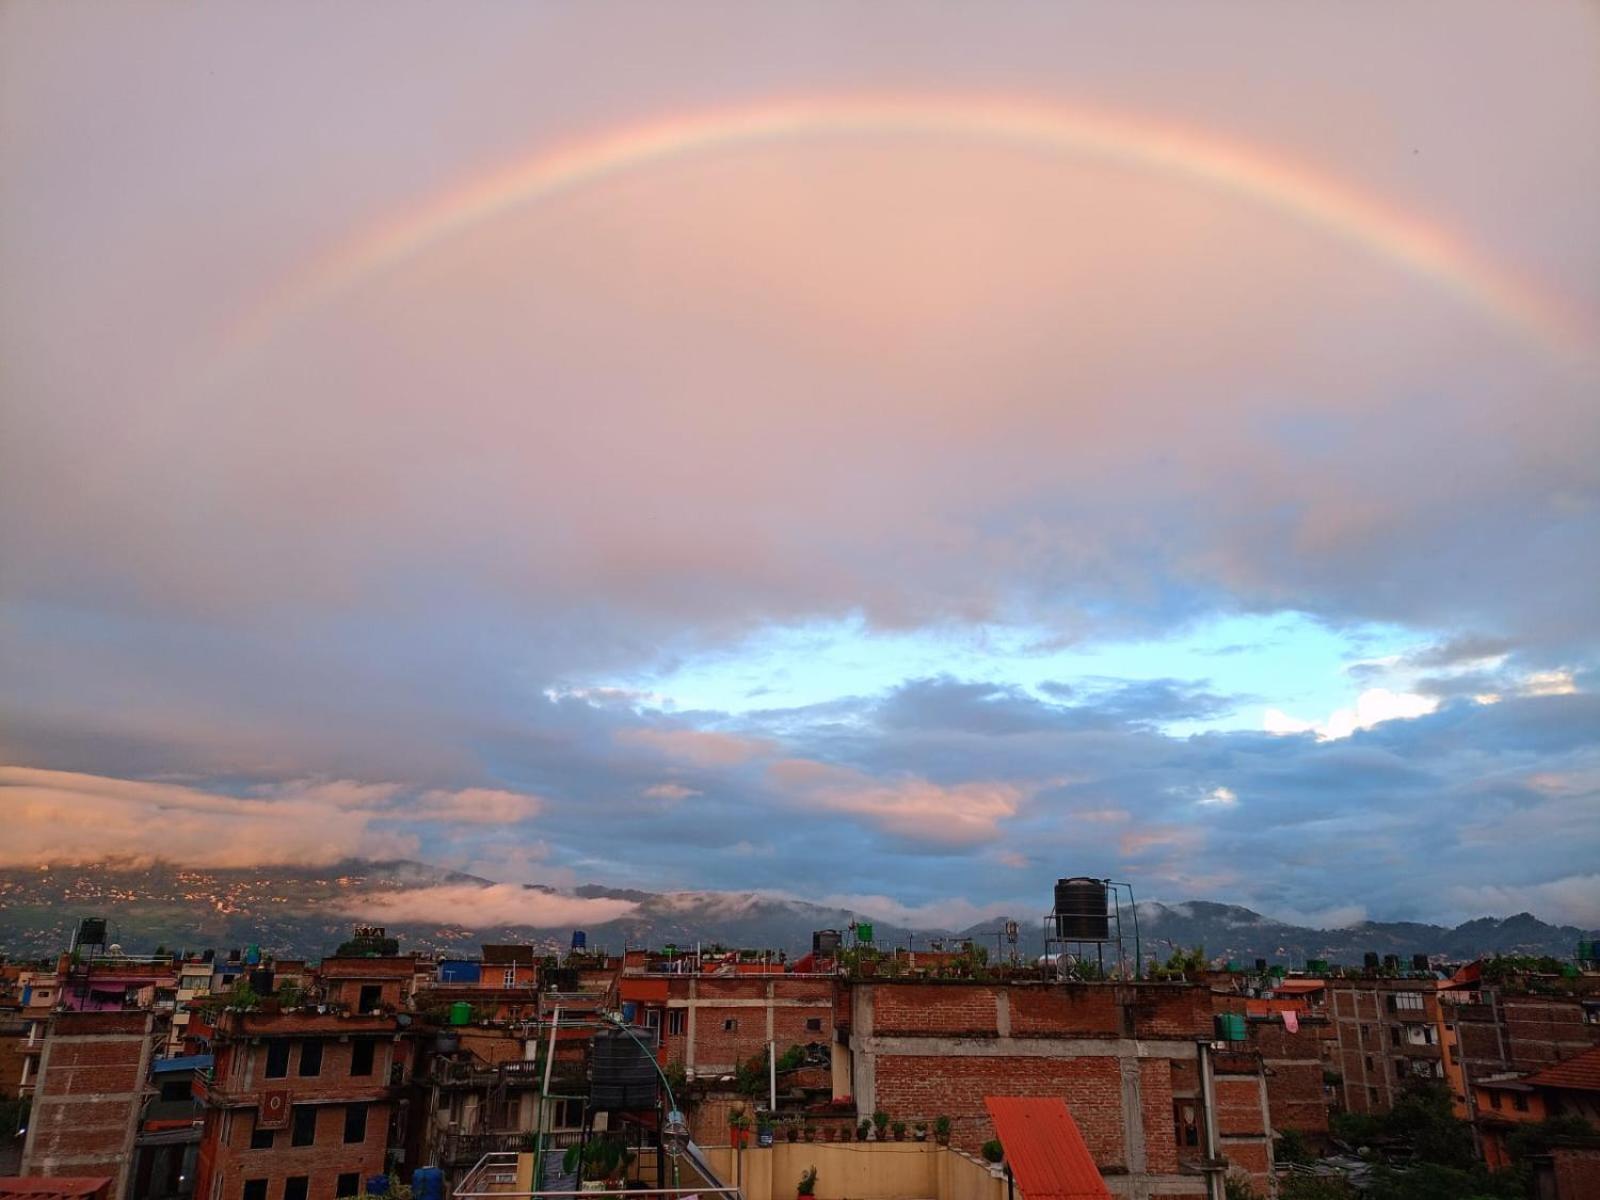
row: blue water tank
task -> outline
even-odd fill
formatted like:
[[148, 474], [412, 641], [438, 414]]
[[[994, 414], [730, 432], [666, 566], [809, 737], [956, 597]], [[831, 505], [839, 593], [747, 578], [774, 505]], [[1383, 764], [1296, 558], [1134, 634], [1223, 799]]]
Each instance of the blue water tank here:
[[412, 1181], [412, 1192], [413, 1200], [444, 1200], [444, 1180], [442, 1168], [434, 1167], [422, 1167], [414, 1171]]
[[582, 930], [575, 930], [572, 935], [571, 950], [585, 950], [587, 941], [586, 932]]
[[262, 959], [262, 954], [259, 945], [251, 945], [246, 949], [244, 960], [247, 965], [254, 966], [259, 965]]
[[383, 1174], [369, 1176], [367, 1180], [366, 1191], [369, 1195], [384, 1195], [388, 1193], [389, 1181], [388, 1176]]
[[623, 1018], [625, 1023], [629, 1024], [633, 1024], [637, 1018], [638, 1006], [637, 1002], [631, 1001], [625, 1001], [622, 1006]]

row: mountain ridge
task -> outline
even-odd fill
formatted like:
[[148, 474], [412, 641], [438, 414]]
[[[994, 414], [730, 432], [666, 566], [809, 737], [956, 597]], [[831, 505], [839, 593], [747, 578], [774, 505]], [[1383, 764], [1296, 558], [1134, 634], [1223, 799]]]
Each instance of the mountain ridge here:
[[[112, 922], [115, 938], [130, 952], [256, 944], [283, 957], [316, 957], [330, 952], [363, 917], [363, 896], [503, 887], [476, 875], [409, 860], [348, 860], [321, 867], [192, 868], [160, 863], [0, 869], [0, 951], [15, 957], [49, 956], [67, 947], [77, 917], [102, 915]], [[1600, 937], [1600, 933], [1545, 922], [1530, 913], [1474, 918], [1454, 927], [1407, 921], [1365, 921], [1343, 928], [1321, 929], [1281, 921], [1238, 905], [1209, 900], [1149, 901], [1138, 904], [1139, 943], [1146, 959], [1201, 944], [1212, 959], [1251, 962], [1258, 957], [1298, 967], [1311, 957], [1356, 964], [1367, 951], [1409, 957], [1420, 952], [1457, 961], [1495, 952], [1571, 957], [1579, 939]], [[993, 953], [1008, 952], [1002, 916], [962, 928], [915, 929], [850, 909], [749, 890], [654, 892], [589, 883], [563, 893], [580, 901], [620, 900], [636, 907], [613, 920], [582, 922], [593, 946], [720, 944], [804, 953], [816, 928], [846, 929], [855, 921], [871, 921], [878, 942], [923, 947], [970, 938]], [[574, 922], [540, 925], [488, 920], [467, 927], [457, 919], [387, 921], [375, 907], [370, 920], [386, 924], [406, 948], [439, 953], [474, 953], [481, 942], [526, 941], [555, 951], [563, 945]], [[1032, 957], [1043, 950], [1043, 927], [1033, 919], [1022, 921], [1017, 953]], [[524, 885], [525, 891], [544, 896], [563, 895], [543, 885]]]

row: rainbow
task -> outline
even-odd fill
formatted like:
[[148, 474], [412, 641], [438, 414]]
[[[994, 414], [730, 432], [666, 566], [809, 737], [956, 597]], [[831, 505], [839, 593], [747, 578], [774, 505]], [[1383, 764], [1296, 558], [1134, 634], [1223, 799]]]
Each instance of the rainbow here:
[[1079, 107], [989, 98], [885, 98], [857, 97], [773, 102], [649, 122], [545, 150], [451, 190], [354, 235], [292, 276], [233, 327], [224, 341], [224, 359], [249, 355], [294, 321], [319, 310], [368, 278], [516, 208], [629, 172], [690, 156], [749, 146], [847, 136], [911, 136], [1012, 146], [1022, 151], [1082, 156], [1153, 172], [1255, 202], [1313, 226], [1415, 274], [1474, 305], [1549, 352], [1585, 357], [1594, 341], [1584, 322], [1562, 304], [1513, 278], [1444, 228], [1305, 166], [1275, 157], [1254, 146], [1215, 139], [1187, 129]]

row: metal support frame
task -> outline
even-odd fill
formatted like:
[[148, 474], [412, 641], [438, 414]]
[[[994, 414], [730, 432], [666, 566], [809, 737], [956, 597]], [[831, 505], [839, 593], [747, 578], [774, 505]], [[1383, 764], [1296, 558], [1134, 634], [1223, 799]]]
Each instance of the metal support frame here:
[[[1043, 920], [1045, 954], [1047, 962], [1055, 946], [1058, 979], [1066, 979], [1067, 973], [1066, 961], [1084, 962], [1084, 946], [1095, 946], [1096, 962], [1100, 976], [1105, 976], [1105, 947], [1112, 944], [1116, 949], [1115, 965], [1122, 978], [1140, 979], [1143, 971], [1142, 946], [1138, 923], [1137, 907], [1130, 883], [1102, 879], [1097, 881], [1105, 886], [1110, 905], [1108, 909], [1108, 937], [1104, 939], [1069, 939], [1056, 936], [1055, 913], [1046, 914]], [[1123, 922], [1123, 905], [1122, 894], [1125, 890], [1127, 894], [1127, 908], [1130, 920], [1133, 945], [1132, 968], [1130, 972]]]

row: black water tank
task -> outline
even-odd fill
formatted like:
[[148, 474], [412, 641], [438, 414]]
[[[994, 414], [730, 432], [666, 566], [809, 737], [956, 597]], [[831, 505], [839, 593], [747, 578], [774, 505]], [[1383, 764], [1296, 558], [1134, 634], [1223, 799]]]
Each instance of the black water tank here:
[[1364, 955], [1364, 969], [1371, 971], [1376, 971], [1379, 967], [1379, 955], [1375, 952], [1366, 952]]
[[655, 1029], [641, 1027], [625, 1031], [600, 1031], [595, 1034], [591, 1070], [590, 1105], [597, 1110], [649, 1110], [657, 1107], [659, 1077], [654, 1058]]
[[1258, 974], [1265, 974], [1268, 968], [1267, 959], [1258, 957], [1255, 961], [1255, 969]]
[[248, 974], [249, 988], [259, 996], [271, 995], [274, 991], [275, 975], [272, 969], [253, 969]]
[[84, 918], [79, 921], [78, 944], [104, 945], [106, 941], [107, 922], [100, 918]]
[[841, 936], [839, 930], [827, 929], [813, 932], [812, 953], [824, 957], [833, 957], [837, 955], [841, 945]]
[[1431, 969], [1428, 955], [1424, 953], [1413, 954], [1412, 966], [1414, 970], [1426, 972]]
[[1385, 954], [1383, 961], [1384, 969], [1389, 971], [1398, 972], [1400, 967], [1400, 960], [1398, 955], [1394, 954]]
[[1103, 881], [1084, 877], [1058, 879], [1055, 885], [1053, 913], [1057, 938], [1075, 941], [1106, 941], [1109, 937], [1109, 923], [1107, 911], [1107, 890]]

